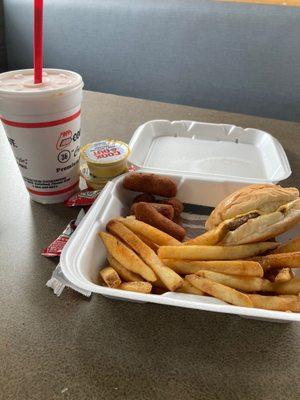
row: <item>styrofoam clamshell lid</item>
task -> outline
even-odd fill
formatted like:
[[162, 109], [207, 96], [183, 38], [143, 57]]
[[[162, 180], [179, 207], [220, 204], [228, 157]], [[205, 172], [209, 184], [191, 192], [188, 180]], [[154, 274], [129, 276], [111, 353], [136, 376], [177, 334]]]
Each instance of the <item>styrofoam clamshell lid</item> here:
[[244, 129], [230, 124], [215, 124], [190, 121], [153, 120], [142, 125], [136, 130], [129, 144], [131, 151], [129, 161], [137, 167], [154, 172], [164, 172], [204, 178], [209, 176], [209, 179], [250, 182], [248, 183], [263, 182], [276, 183], [285, 179], [291, 174], [290, 166], [284, 150], [278, 140], [268, 133], [257, 129], [248, 128]]

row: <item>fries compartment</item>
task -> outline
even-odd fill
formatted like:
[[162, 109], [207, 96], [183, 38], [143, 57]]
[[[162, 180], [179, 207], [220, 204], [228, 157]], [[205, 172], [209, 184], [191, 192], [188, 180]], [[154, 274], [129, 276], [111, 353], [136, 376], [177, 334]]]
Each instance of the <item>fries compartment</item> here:
[[[138, 129], [129, 146], [133, 149], [131, 161], [141, 168], [138, 172], [151, 172], [172, 178], [177, 184], [178, 190], [176, 197], [182, 202], [187, 204], [214, 207], [228, 195], [236, 190], [253, 182], [276, 182], [287, 177], [290, 173], [288, 162], [284, 152], [279, 143], [266, 133], [259, 131], [248, 136], [247, 130], [226, 125], [204, 124], [183, 121], [171, 123], [167, 121], [151, 121]], [[98, 235], [99, 231], [105, 231], [108, 221], [119, 216], [124, 217], [130, 214], [130, 207], [135, 196], [140, 193], [127, 190], [122, 185], [124, 175], [114, 179], [107, 184], [74, 233], [63, 250], [61, 257], [61, 267], [66, 278], [79, 287], [110, 298], [121, 300], [139, 302], [148, 302], [222, 313], [236, 314], [244, 317], [255, 318], [272, 321], [300, 321], [300, 314], [231, 305], [212, 297], [186, 293], [174, 292], [168, 292], [161, 294], [150, 294], [111, 288], [99, 285], [99, 272], [100, 266], [108, 266], [106, 261], [107, 255], [106, 250]], [[245, 146], [256, 146], [259, 150], [265, 141], [269, 146], [270, 154], [264, 156], [273, 158], [273, 162], [277, 162], [278, 170], [271, 178], [268, 172], [264, 166], [265, 177], [238, 177], [233, 175], [221, 176], [213, 173], [203, 173], [199, 170], [196, 174], [186, 171], [164, 170], [162, 166], [158, 168], [149, 166], [149, 161], [152, 157], [147, 158], [154, 138], [169, 136], [188, 139], [215, 142], [228, 142], [229, 146], [238, 145], [235, 141], [244, 141]], [[299, 227], [285, 233], [283, 242], [300, 235]], [[141, 136], [138, 132], [143, 132], [143, 147], [141, 143]]]
[[[125, 190], [122, 185], [123, 177], [119, 177], [108, 184], [87, 214], [63, 252], [61, 259], [62, 268], [67, 278], [80, 287], [113, 298], [125, 300], [145, 302], [152, 302], [219, 312], [231, 313], [259, 318], [268, 318], [272, 320], [300, 320], [300, 315], [275, 311], [238, 307], [227, 304], [220, 300], [211, 297], [182, 293], [172, 293], [168, 292], [161, 295], [137, 293], [99, 286], [99, 267], [105, 265], [106, 253], [104, 246], [98, 236], [98, 232], [105, 229], [107, 223], [111, 218], [128, 215], [131, 203], [136, 193]], [[227, 195], [245, 184], [240, 182], [213, 182], [175, 175], [161, 174], [166, 176], [170, 176], [178, 183], [178, 198], [185, 203], [195, 204], [196, 194], [199, 205], [213, 206]], [[287, 240], [299, 235], [299, 229], [295, 228], [282, 236]]]

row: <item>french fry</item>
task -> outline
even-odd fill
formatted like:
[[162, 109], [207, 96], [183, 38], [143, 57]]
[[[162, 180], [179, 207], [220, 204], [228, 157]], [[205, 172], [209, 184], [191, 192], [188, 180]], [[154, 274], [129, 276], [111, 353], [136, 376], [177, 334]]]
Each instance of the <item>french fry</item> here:
[[243, 307], [251, 307], [253, 306], [252, 302], [249, 297], [250, 296], [224, 285], [214, 282], [202, 277], [200, 277], [194, 274], [186, 275], [185, 279], [194, 286], [204, 292], [212, 296], [231, 304]]
[[136, 234], [138, 233], [135, 234], [149, 247], [156, 253], [158, 252], [159, 246], [155, 243], [150, 240], [144, 236], [140, 234]]
[[300, 236], [299, 236], [281, 245], [271, 253], [275, 254], [282, 253], [296, 252], [300, 252]]
[[204, 295], [204, 292], [199, 289], [198, 289], [190, 283], [185, 279], [184, 278], [182, 286], [177, 289], [177, 292], [191, 294]]
[[253, 294], [248, 294], [255, 308], [260, 308], [270, 310], [283, 311], [287, 311], [300, 312], [300, 302], [297, 295], [295, 298], [278, 296], [268, 296]]
[[277, 243], [271, 242], [260, 242], [258, 243], [245, 244], [236, 246], [202, 246], [196, 245], [190, 246], [186, 245], [176, 246], [161, 246], [158, 251], [158, 255], [161, 259], [170, 258], [192, 260], [234, 260], [248, 258], [277, 247]]
[[256, 277], [263, 277], [263, 270], [260, 264], [257, 262], [245, 260], [236, 260], [230, 261], [226, 260], [212, 261], [196, 261], [184, 260], [166, 259], [162, 259], [163, 264], [169, 267], [179, 274], [189, 274], [196, 273], [200, 270], [205, 270], [218, 272], [231, 275], [251, 276]]
[[182, 278], [175, 272], [171, 269], [165, 266], [158, 257], [155, 252], [142, 241], [136, 234], [126, 227], [123, 223], [116, 220], [113, 220], [108, 223], [107, 228], [116, 235], [122, 238], [122, 240], [136, 252], [152, 269], [157, 276], [167, 288], [171, 291], [175, 291], [178, 287], [182, 285]]
[[274, 279], [275, 282], [285, 282], [291, 280], [293, 278], [292, 274], [292, 270], [289, 268], [284, 268], [280, 270], [279, 270], [277, 274]]
[[198, 276], [206, 278], [214, 282], [216, 282], [244, 292], [268, 291], [272, 291], [273, 287], [271, 282], [265, 279], [257, 277], [232, 276], [210, 271], [198, 271], [197, 274]]
[[227, 224], [220, 224], [220, 225], [213, 229], [204, 233], [204, 234], [200, 235], [193, 239], [187, 240], [189, 241], [184, 242], [184, 245], [215, 245], [221, 241], [229, 231], [229, 228]]
[[264, 270], [264, 278], [267, 279], [272, 282], [278, 282], [282, 281], [283, 282], [291, 279], [295, 277], [295, 275], [292, 269], [290, 268], [283, 268], [271, 269], [269, 268]]
[[300, 268], [300, 251], [298, 252], [291, 252], [287, 253], [271, 254], [255, 258], [252, 260], [259, 262], [263, 268], [264, 270], [281, 268], [285, 267], [294, 268]]
[[100, 270], [100, 275], [103, 280], [106, 284], [108, 286], [112, 288], [116, 288], [120, 286], [122, 282], [117, 272], [111, 267], [106, 267]]
[[[269, 274], [271, 272], [270, 268], [270, 264], [268, 260], [265, 256], [256, 256], [254, 257], [249, 259], [250, 262], [250, 260], [258, 262], [261, 266], [264, 271], [264, 275], [268, 271]], [[275, 280], [275, 275], [274, 278]]]
[[142, 276], [146, 280], [152, 282], [156, 280], [156, 276], [150, 267], [141, 260], [138, 255], [125, 245], [119, 240], [110, 234], [105, 232], [100, 232], [99, 235], [108, 251], [119, 263], [129, 270]]
[[163, 245], [180, 245], [181, 243], [176, 239], [172, 237], [166, 233], [143, 222], [131, 217], [125, 218], [118, 218], [118, 220], [124, 224], [128, 228], [136, 234], [140, 234], [160, 246]]
[[129, 270], [122, 265], [110, 254], [108, 254], [107, 257], [107, 259], [109, 263], [117, 272], [122, 279], [127, 282], [132, 282], [143, 281], [143, 280], [140, 275], [137, 274]]
[[282, 282], [273, 283], [274, 291], [279, 294], [294, 295], [298, 295], [300, 292], [300, 277], [296, 277], [289, 280], [290, 281]]
[[121, 284], [118, 288], [119, 289], [127, 291], [131, 291], [136, 292], [147, 294], [151, 293], [152, 287], [152, 285], [148, 282], [142, 282], [138, 281], [140, 282], [126, 282]]

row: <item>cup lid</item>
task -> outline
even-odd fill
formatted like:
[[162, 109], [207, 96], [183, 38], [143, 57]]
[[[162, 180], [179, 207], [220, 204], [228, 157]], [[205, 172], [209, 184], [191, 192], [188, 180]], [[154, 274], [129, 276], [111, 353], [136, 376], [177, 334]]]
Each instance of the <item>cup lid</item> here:
[[17, 96], [18, 98], [23, 97], [34, 97], [39, 96], [39, 97], [51, 94], [55, 94], [70, 91], [78, 87], [82, 87], [83, 85], [82, 77], [77, 73], [72, 71], [59, 69], [48, 68], [44, 68], [42, 75], [43, 79], [42, 83], [36, 84], [34, 82], [34, 69], [27, 69], [8, 71], [0, 74], [0, 93], [1, 97], [8, 97]]

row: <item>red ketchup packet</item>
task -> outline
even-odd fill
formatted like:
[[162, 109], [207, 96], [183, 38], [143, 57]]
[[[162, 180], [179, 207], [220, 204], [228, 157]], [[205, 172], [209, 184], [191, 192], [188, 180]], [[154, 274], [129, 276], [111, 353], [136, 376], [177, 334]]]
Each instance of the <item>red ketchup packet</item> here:
[[82, 206], [88, 206], [92, 205], [94, 201], [95, 201], [101, 190], [95, 190], [85, 189], [76, 193], [66, 200], [64, 204], [69, 207], [78, 206], [84, 207]]
[[41, 254], [42, 255], [46, 257], [55, 257], [60, 256], [62, 250], [69, 239], [84, 216], [85, 214], [84, 210], [82, 209], [79, 213], [76, 219], [77, 220], [71, 220], [64, 230], [59, 236], [58, 238], [54, 240], [51, 244], [44, 249]]

